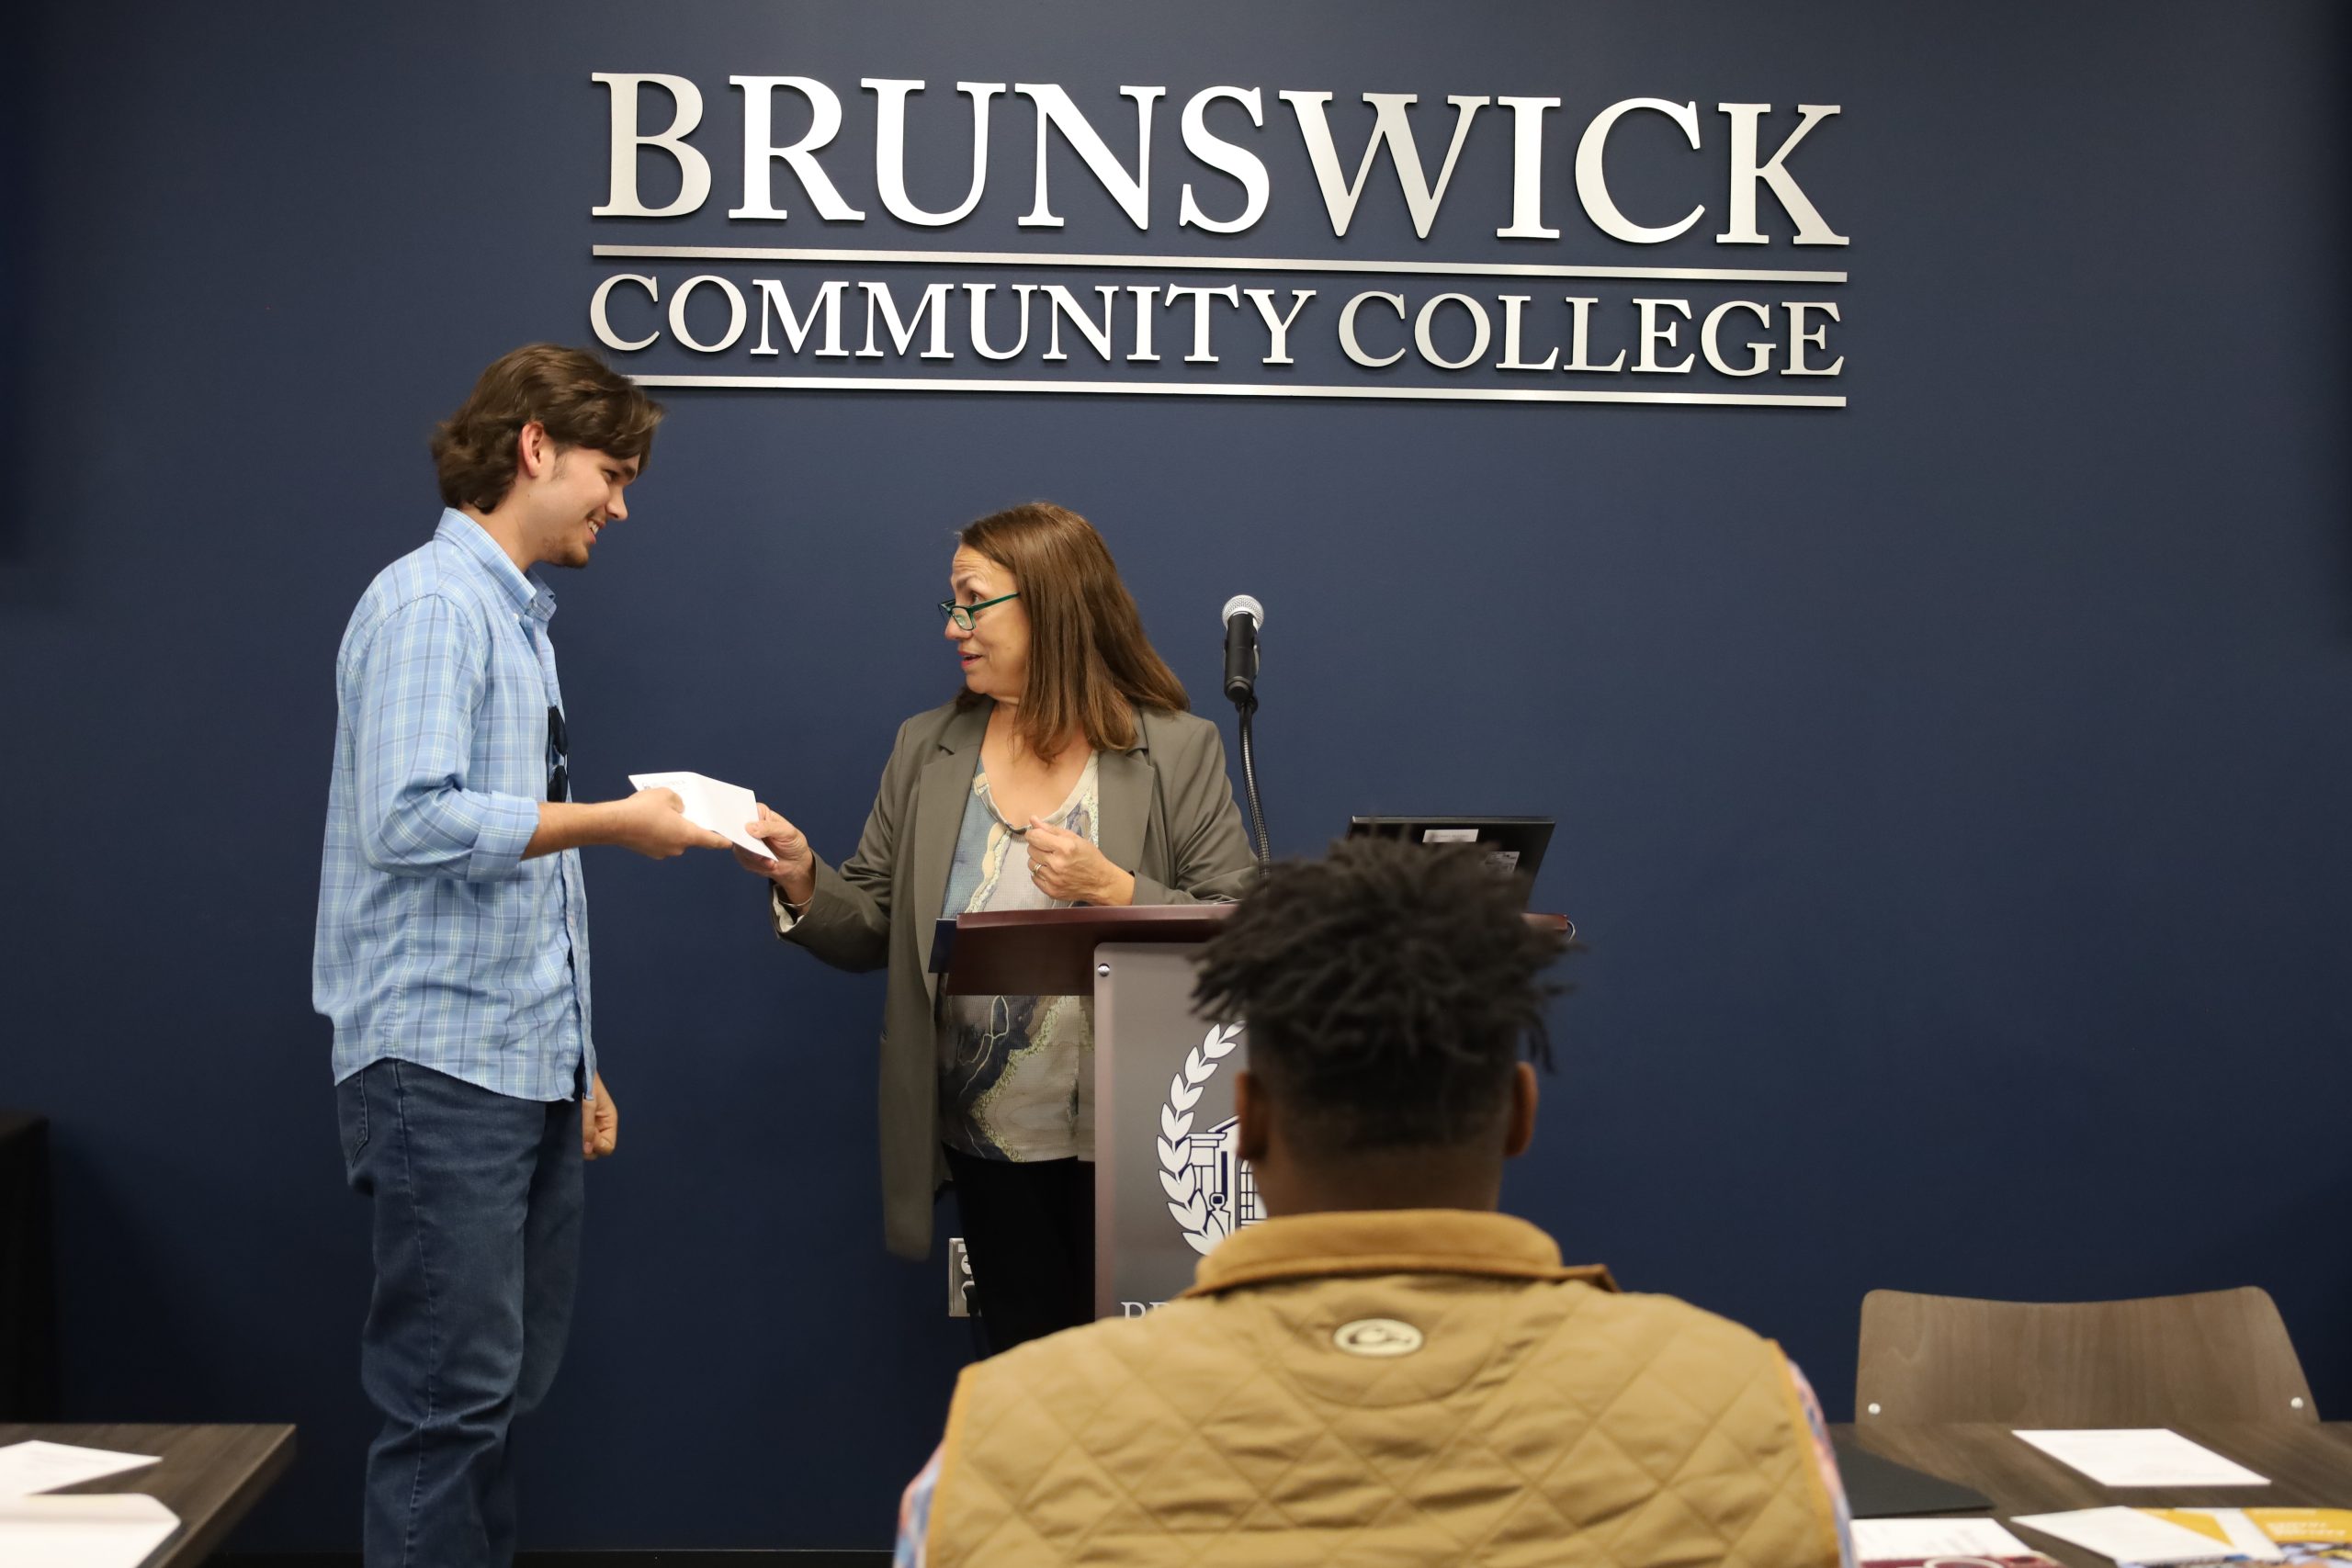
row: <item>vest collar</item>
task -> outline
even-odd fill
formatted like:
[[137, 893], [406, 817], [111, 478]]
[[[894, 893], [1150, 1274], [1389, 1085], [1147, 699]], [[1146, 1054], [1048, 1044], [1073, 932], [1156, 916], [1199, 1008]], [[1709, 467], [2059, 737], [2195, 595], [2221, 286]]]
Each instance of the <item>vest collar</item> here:
[[1555, 1240], [1529, 1222], [1500, 1213], [1454, 1210], [1382, 1210], [1323, 1213], [1270, 1219], [1230, 1235], [1197, 1265], [1195, 1284], [1182, 1294], [1197, 1297], [1245, 1286], [1320, 1276], [1400, 1273], [1458, 1273], [1551, 1280], [1578, 1280], [1612, 1293], [1618, 1289], [1604, 1265], [1565, 1266]]

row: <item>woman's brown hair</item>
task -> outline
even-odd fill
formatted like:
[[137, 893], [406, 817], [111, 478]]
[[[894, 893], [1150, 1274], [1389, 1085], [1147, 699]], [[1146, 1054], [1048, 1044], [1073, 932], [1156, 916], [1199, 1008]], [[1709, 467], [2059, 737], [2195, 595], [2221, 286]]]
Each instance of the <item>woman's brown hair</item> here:
[[[1050, 760], [1071, 731], [1081, 731], [1092, 750], [1129, 750], [1137, 742], [1136, 707], [1187, 712], [1190, 704], [1182, 685], [1144, 635], [1137, 609], [1099, 534], [1083, 517], [1051, 503], [1033, 502], [993, 513], [961, 529], [958, 541], [1011, 572], [1033, 628], [1024, 691], [1015, 711], [1016, 732], [1035, 754]], [[983, 699], [967, 689], [956, 699], [958, 709], [969, 709]]]
[[518, 468], [517, 446], [520, 431], [530, 422], [539, 423], [560, 448], [585, 447], [620, 458], [646, 459], [663, 410], [631, 381], [586, 351], [537, 343], [511, 351], [486, 368], [463, 406], [435, 431], [431, 445], [444, 505], [493, 511], [512, 489]]

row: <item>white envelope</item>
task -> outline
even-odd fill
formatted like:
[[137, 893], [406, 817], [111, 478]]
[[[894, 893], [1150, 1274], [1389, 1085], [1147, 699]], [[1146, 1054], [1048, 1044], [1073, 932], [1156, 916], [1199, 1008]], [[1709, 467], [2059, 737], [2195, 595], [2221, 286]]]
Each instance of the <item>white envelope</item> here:
[[691, 772], [629, 774], [629, 781], [637, 789], [669, 788], [681, 796], [686, 819], [766, 860], [775, 858], [766, 845], [745, 831], [745, 826], [759, 817], [754, 792]]

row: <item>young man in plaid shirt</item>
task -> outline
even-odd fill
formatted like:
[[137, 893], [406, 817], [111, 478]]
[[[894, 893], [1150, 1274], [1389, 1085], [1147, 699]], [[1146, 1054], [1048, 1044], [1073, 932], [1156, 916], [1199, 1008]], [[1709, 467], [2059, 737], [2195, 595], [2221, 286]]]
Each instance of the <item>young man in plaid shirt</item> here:
[[334, 1022], [334, 1071], [347, 1179], [371, 1202], [375, 1282], [362, 1338], [361, 1382], [385, 1420], [368, 1459], [363, 1538], [368, 1568], [463, 1568], [511, 1562], [516, 1538], [507, 1428], [547, 1393], [567, 1334], [578, 1268], [583, 1162], [615, 1151], [618, 1116], [595, 1068], [581, 846], [613, 843], [658, 859], [727, 841], [686, 821], [675, 794], [659, 789], [594, 805], [571, 800], [564, 709], [548, 626], [555, 601], [536, 569], [586, 566], [603, 531], [628, 516], [622, 494], [644, 464], [662, 410], [591, 355], [540, 344], [495, 361], [432, 442], [444, 506], [433, 540], [385, 569], [358, 602], [336, 659], [338, 716], [314, 953], [314, 1005]]

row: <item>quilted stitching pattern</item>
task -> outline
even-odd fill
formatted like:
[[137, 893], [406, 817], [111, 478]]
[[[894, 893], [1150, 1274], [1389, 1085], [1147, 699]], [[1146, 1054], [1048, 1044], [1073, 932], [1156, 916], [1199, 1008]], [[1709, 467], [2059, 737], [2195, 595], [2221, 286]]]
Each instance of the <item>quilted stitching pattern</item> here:
[[[930, 1558], [943, 1568], [1001, 1564], [1230, 1565], [1544, 1564], [1544, 1568], [1797, 1568], [1833, 1562], [1809, 1452], [1792, 1426], [1784, 1365], [1768, 1344], [1743, 1328], [1667, 1297], [1605, 1294], [1579, 1283], [1415, 1274], [1295, 1280], [1173, 1303], [1146, 1320], [1105, 1324], [1030, 1345], [967, 1370], [958, 1390], [962, 1424], [933, 1517]], [[1366, 1315], [1403, 1318], [1426, 1334], [1421, 1352], [1382, 1361], [1333, 1349], [1329, 1329]]]

